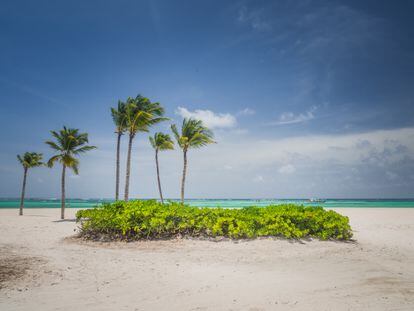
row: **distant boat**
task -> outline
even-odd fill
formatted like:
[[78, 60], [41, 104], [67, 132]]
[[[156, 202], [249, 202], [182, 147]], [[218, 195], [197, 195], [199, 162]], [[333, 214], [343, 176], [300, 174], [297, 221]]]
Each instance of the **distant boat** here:
[[326, 201], [327, 200], [316, 198], [312, 198], [308, 199], [308, 202], [313, 203], [325, 203]]

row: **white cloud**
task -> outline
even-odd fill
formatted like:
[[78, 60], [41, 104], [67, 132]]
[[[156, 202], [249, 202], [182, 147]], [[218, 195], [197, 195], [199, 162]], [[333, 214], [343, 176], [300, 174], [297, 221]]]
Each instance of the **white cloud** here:
[[210, 128], [231, 128], [235, 126], [237, 122], [236, 118], [232, 115], [228, 113], [215, 113], [210, 110], [204, 110], [198, 109], [194, 111], [190, 111], [183, 107], [178, 107], [175, 113], [184, 118], [192, 118], [203, 121], [206, 126]]
[[283, 125], [300, 123], [311, 120], [315, 118], [314, 113], [317, 107], [313, 107], [305, 113], [295, 114], [291, 112], [286, 112], [281, 115], [277, 121], [269, 123], [271, 125]]
[[264, 182], [264, 177], [261, 175], [257, 175], [253, 178], [253, 182], [258, 183]]
[[282, 174], [291, 174], [295, 172], [296, 170], [295, 166], [292, 165], [292, 164], [288, 164], [283, 166], [278, 169], [278, 172]]
[[252, 109], [247, 107], [248, 108], [245, 108], [241, 110], [237, 113], [238, 115], [245, 116], [254, 115], [256, 113], [255, 110]]
[[230, 131], [230, 132], [237, 135], [243, 135], [249, 133], [249, 130], [244, 128], [236, 128]]
[[[327, 135], [310, 135], [291, 137], [280, 139], [259, 139], [249, 136], [239, 139], [234, 135], [229, 134], [219, 139], [218, 144], [192, 153], [191, 162], [192, 168], [197, 170], [197, 176], [193, 175], [193, 183], [208, 184], [212, 196], [217, 193], [224, 196], [255, 197], [290, 197], [302, 196], [306, 197], [319, 196], [348, 197], [364, 195], [374, 197], [379, 195], [388, 196], [394, 195], [401, 196], [410, 194], [409, 187], [413, 185], [414, 180], [410, 179], [414, 168], [414, 128], [373, 131], [362, 133]], [[407, 186], [397, 186], [389, 181], [395, 176], [391, 174], [386, 175], [386, 171], [398, 174], [398, 182]], [[362, 140], [369, 142], [370, 148], [360, 148], [358, 143]], [[232, 170], [219, 169], [228, 164], [232, 166]], [[344, 176], [350, 176], [347, 180]], [[341, 148], [331, 148], [336, 146]]]
[[258, 19], [254, 19], [256, 20], [252, 20], [251, 26], [256, 30], [263, 31], [271, 30], [271, 28], [272, 28], [270, 23], [266, 21]]
[[237, 18], [239, 22], [245, 22], [247, 18], [246, 13], [247, 15], [247, 10], [246, 6], [242, 6], [242, 8], [241, 6], [238, 12], [238, 18]]
[[[233, 129], [225, 131], [217, 138], [218, 144], [209, 145], [205, 148], [191, 150], [189, 156], [187, 197], [203, 197], [207, 198], [220, 197], [308, 197], [409, 196], [414, 188], [414, 128], [373, 131], [361, 133], [329, 135], [308, 135], [292, 137], [262, 139], [252, 135], [239, 136]], [[105, 167], [113, 168], [115, 161], [114, 138], [106, 140], [95, 137], [101, 142], [98, 150], [82, 157], [81, 179], [69, 179], [72, 172], [68, 172], [69, 192], [70, 197], [113, 197], [114, 169], [101, 169]], [[154, 153], [145, 135], [138, 135], [134, 144], [131, 175], [131, 197], [152, 198], [159, 196], [156, 185]], [[166, 152], [161, 155], [162, 180], [165, 197], [179, 197], [182, 168], [182, 151], [178, 148], [174, 151]], [[59, 181], [60, 171], [58, 167], [49, 170], [36, 170], [36, 176], [44, 180], [44, 184], [34, 183], [31, 188], [35, 196], [59, 197], [60, 189]], [[19, 180], [12, 177], [21, 172], [17, 170], [0, 174], [4, 186], [0, 188], [0, 194], [14, 193], [18, 197]], [[281, 175], [293, 170], [285, 167], [290, 164], [297, 170], [289, 175]], [[121, 164], [121, 172], [125, 171], [125, 152]], [[10, 188], [4, 181], [10, 179], [15, 183]], [[398, 186], [397, 183], [406, 183], [406, 186]]]
[[[377, 166], [382, 163], [388, 165], [402, 160], [409, 155], [414, 155], [414, 128], [404, 128], [402, 129], [371, 131], [371, 132], [342, 135], [315, 135], [291, 137], [283, 139], [271, 139], [267, 140], [247, 139], [222, 142], [220, 141], [216, 148], [220, 148], [220, 157], [228, 163], [232, 163], [235, 168], [237, 165], [241, 167], [255, 163], [261, 164], [284, 163], [294, 164], [291, 160], [294, 155], [296, 157], [301, 156], [300, 161], [311, 160], [325, 161], [334, 160], [341, 164], [348, 165], [357, 163], [361, 163], [367, 159], [373, 159]], [[371, 148], [360, 149], [358, 144], [362, 140], [369, 141]], [[336, 146], [341, 148], [331, 148], [331, 146]], [[405, 146], [403, 152], [401, 146]]]
[[396, 180], [398, 179], [398, 175], [392, 172], [388, 171], [386, 173], [387, 178], [392, 181]]
[[264, 11], [263, 9], [253, 10], [248, 9], [245, 5], [241, 6], [238, 12], [238, 15], [237, 19], [239, 23], [241, 23], [248, 24], [253, 30], [262, 31], [269, 31], [273, 28], [272, 27], [271, 23], [264, 17]]

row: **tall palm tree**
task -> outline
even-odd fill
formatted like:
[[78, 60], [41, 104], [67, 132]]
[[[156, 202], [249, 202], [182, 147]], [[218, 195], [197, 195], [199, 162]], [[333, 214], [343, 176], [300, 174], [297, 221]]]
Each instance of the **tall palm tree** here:
[[126, 129], [129, 135], [126, 169], [126, 180], [125, 185], [124, 200], [128, 202], [129, 196], [129, 186], [131, 163], [131, 159], [132, 143], [134, 138], [138, 132], [148, 132], [150, 127], [160, 122], [169, 119], [162, 117], [165, 109], [158, 103], [153, 103], [147, 98], [139, 95], [135, 98], [128, 98], [126, 106]]
[[21, 199], [20, 204], [19, 215], [23, 215], [24, 200], [25, 194], [26, 182], [28, 170], [29, 168], [38, 167], [44, 165], [42, 161], [43, 156], [41, 153], [31, 152], [26, 152], [22, 155], [17, 155], [18, 160], [22, 164], [24, 171], [23, 183], [22, 188]]
[[156, 165], [157, 177], [159, 192], [162, 205], [164, 203], [163, 198], [159, 171], [158, 152], [160, 151], [169, 150], [173, 150], [174, 148], [174, 143], [171, 138], [170, 135], [159, 132], [156, 132], [152, 138], [150, 135], [149, 139], [152, 146], [155, 150], [155, 157]]
[[47, 141], [45, 142], [58, 153], [49, 159], [47, 164], [49, 167], [53, 167], [54, 163], [58, 162], [62, 164], [61, 187], [61, 219], [64, 219], [65, 205], [65, 178], [66, 168], [71, 168], [76, 175], [78, 174], [78, 169], [79, 161], [76, 156], [96, 148], [97, 147], [88, 145], [88, 133], [79, 133], [79, 129], [67, 128], [65, 126], [59, 131], [51, 131], [52, 136], [57, 140], [55, 141]]
[[178, 144], [183, 151], [183, 172], [181, 186], [181, 202], [184, 203], [184, 196], [185, 180], [187, 168], [187, 155], [188, 149], [193, 148], [200, 148], [209, 144], [214, 143], [213, 136], [214, 136], [212, 131], [203, 125], [202, 120], [197, 120], [190, 118], [184, 118], [181, 129], [181, 133], [179, 133], [177, 128], [175, 124], [171, 125], [172, 131]]
[[115, 132], [117, 135], [116, 159], [116, 179], [115, 196], [115, 200], [119, 200], [119, 186], [120, 164], [120, 150], [121, 138], [124, 133], [126, 129], [126, 105], [123, 101], [118, 101], [118, 104], [116, 108], [111, 108], [111, 113], [115, 127]]

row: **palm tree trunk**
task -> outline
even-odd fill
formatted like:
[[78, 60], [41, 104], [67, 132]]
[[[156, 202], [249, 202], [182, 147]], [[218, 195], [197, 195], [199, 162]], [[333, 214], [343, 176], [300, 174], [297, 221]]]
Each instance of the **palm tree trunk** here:
[[24, 175], [22, 189], [20, 205], [19, 215], [23, 215], [23, 210], [24, 202], [25, 192], [26, 184], [27, 172], [28, 170], [25, 166], [24, 171]]
[[61, 219], [64, 219], [65, 217], [65, 181], [65, 175], [66, 167], [64, 164], [62, 167], [61, 185]]
[[184, 196], [185, 180], [187, 168], [187, 150], [184, 150], [183, 152], [184, 158], [183, 156], [184, 161], [183, 168], [182, 182], [181, 187], [181, 203], [184, 203]]
[[116, 182], [115, 197], [116, 202], [119, 198], [119, 184], [120, 166], [120, 146], [122, 133], [120, 132], [118, 132], [117, 140], [116, 159]]
[[125, 191], [124, 196], [124, 200], [127, 201], [128, 201], [129, 197], [129, 188], [130, 172], [131, 160], [131, 156], [132, 142], [134, 137], [130, 133], [129, 138], [128, 151], [127, 155], [126, 174]]
[[156, 150], [155, 155], [156, 164], [157, 176], [157, 177], [159, 192], [162, 205], [164, 203], [163, 198], [161, 185], [160, 178], [159, 169], [158, 154], [158, 150]]

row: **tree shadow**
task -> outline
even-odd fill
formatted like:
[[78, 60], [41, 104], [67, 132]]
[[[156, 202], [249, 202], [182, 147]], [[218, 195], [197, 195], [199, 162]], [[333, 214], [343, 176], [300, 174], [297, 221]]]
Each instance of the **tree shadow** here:
[[74, 218], [70, 218], [72, 219], [65, 219], [55, 220], [52, 222], [56, 223], [69, 222], [76, 222], [76, 219]]

